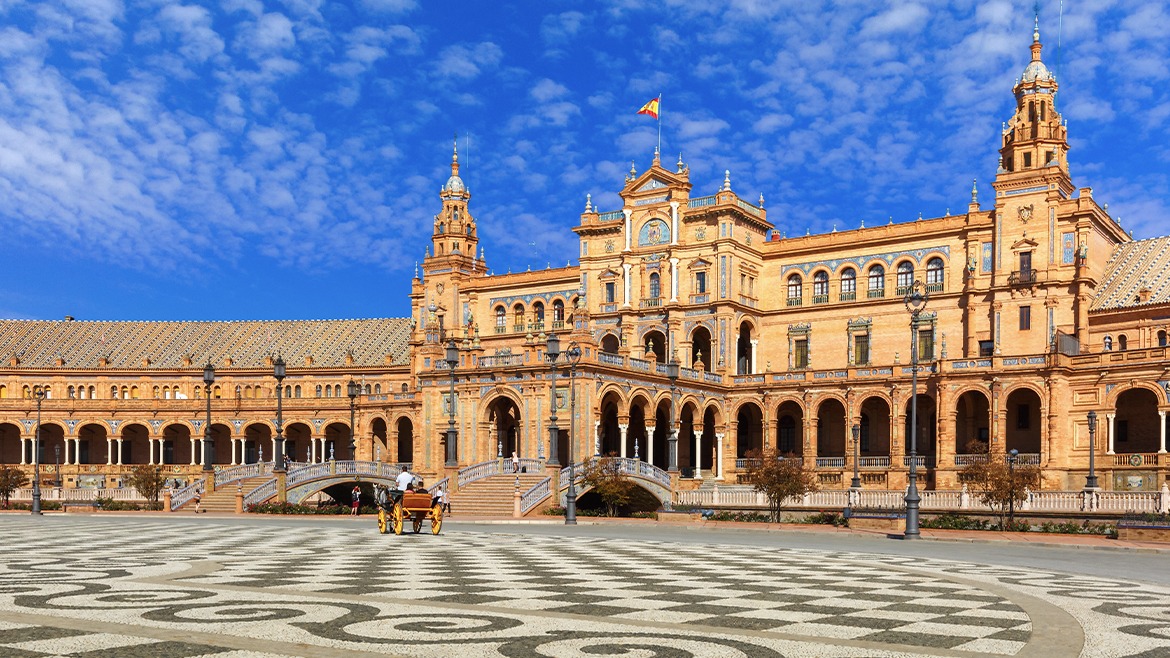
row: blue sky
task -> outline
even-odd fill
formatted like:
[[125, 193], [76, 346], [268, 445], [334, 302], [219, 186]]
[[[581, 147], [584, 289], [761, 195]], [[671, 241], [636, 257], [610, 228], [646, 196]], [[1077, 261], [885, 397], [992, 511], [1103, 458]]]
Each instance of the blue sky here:
[[[601, 210], [612, 210], [632, 159], [640, 172], [650, 164], [658, 126], [635, 110], [661, 91], [663, 160], [688, 162], [695, 195], [714, 193], [729, 169], [734, 190], [753, 201], [763, 192], [771, 220], [790, 235], [963, 211], [974, 177], [990, 201], [1001, 123], [1013, 114], [1011, 86], [1028, 61], [1034, 3], [1001, 1], [926, 2], [703, 0], [496, 3], [393, 0], [174, 3], [83, 0], [24, 2], [0, 2], [0, 220], [4, 228], [0, 318], [217, 319], [396, 317], [408, 314], [409, 280], [428, 240], [455, 133], [489, 267], [498, 273], [576, 262], [575, 226], [588, 192]], [[1062, 84], [1057, 106], [1069, 122], [1071, 171], [1138, 239], [1170, 233], [1170, 13], [1161, 2], [1065, 1], [1057, 52], [1058, 0], [1039, 3], [1045, 59]]]

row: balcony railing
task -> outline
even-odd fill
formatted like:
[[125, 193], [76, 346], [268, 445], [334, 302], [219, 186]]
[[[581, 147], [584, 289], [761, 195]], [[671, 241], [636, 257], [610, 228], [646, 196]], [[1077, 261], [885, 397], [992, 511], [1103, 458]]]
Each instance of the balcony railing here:
[[1036, 281], [1036, 270], [1021, 270], [1019, 271], [1013, 271], [1009, 276], [1009, 285], [1016, 286], [1021, 286], [1034, 284]]
[[802, 305], [802, 299], [798, 297], [789, 297], [786, 303], [788, 307], [797, 307]]
[[859, 457], [859, 468], [888, 468], [891, 462], [889, 456], [866, 457]]
[[911, 291], [911, 285], [900, 285], [896, 287], [896, 296], [904, 296]]
[[565, 322], [562, 320], [554, 320], [552, 323], [552, 330], [560, 330], [565, 328]]
[[856, 291], [841, 291], [839, 301], [852, 301], [856, 300]]
[[882, 298], [885, 296], [884, 292], [884, 288], [879, 289], [872, 289], [868, 290], [867, 294], [867, 298]]
[[710, 293], [701, 293], [701, 294], [690, 295], [690, 304], [705, 304], [710, 302]]
[[[919, 455], [913, 458], [917, 466], [931, 468], [933, 468], [935, 464], [935, 457], [932, 455]], [[912, 459], [909, 455], [903, 457], [903, 464], [908, 467]]]
[[494, 355], [481, 357], [478, 361], [478, 367], [485, 368], [519, 366], [524, 364], [524, 354], [513, 354], [511, 355]]
[[816, 468], [844, 468], [845, 462], [845, 457], [816, 457]]
[[611, 303], [604, 303], [600, 305], [600, 312], [604, 313], [613, 312], [617, 311], [617, 303], [609, 302]]
[[495, 333], [497, 334], [501, 334], [506, 333], [507, 330], [506, 325], [496, 325], [495, 328]]
[[823, 304], [828, 303], [829, 299], [829, 294], [817, 294], [812, 296], [812, 304]]
[[655, 298], [644, 299], [640, 300], [640, 308], [655, 308], [663, 306], [663, 297], [653, 297]]
[[941, 282], [937, 282], [933, 283], [926, 283], [926, 291], [930, 293], [938, 293], [944, 291], [944, 284]]
[[513, 331], [517, 333], [523, 333], [525, 330], [525, 325], [522, 323], [517, 323], [513, 325]]

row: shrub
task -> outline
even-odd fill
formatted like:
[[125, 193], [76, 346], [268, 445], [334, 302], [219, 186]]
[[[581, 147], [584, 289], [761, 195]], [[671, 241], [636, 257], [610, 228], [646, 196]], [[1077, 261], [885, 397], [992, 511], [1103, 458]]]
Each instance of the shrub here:
[[566, 511], [564, 507], [558, 506], [551, 506], [542, 510], [541, 514], [551, 516], [564, 516]]
[[709, 516], [709, 520], [718, 521], [749, 522], [768, 522], [772, 520], [772, 515], [758, 512], [743, 512], [717, 511]]
[[[52, 501], [41, 501], [41, 507], [42, 511], [54, 511], [62, 509], [62, 506], [60, 502]], [[12, 503], [8, 509], [21, 510], [31, 510], [31, 503]]]
[[651, 511], [637, 511], [630, 514], [631, 518], [636, 518], [657, 519], [657, 512]]
[[834, 512], [818, 512], [818, 513], [807, 516], [801, 522], [808, 524], [823, 524], [838, 527], [846, 525], [846, 522], [842, 515]]
[[[333, 515], [350, 514], [351, 507], [337, 504], [331, 504], [322, 506], [297, 504], [286, 502], [268, 502], [246, 506], [245, 512], [261, 514], [296, 515]], [[376, 515], [377, 511], [376, 506], [360, 506], [359, 513], [365, 515], [369, 514]]]
[[920, 527], [934, 529], [971, 530], [984, 530], [988, 529], [990, 522], [986, 520], [964, 516], [954, 513], [945, 513], [934, 517], [921, 519]]

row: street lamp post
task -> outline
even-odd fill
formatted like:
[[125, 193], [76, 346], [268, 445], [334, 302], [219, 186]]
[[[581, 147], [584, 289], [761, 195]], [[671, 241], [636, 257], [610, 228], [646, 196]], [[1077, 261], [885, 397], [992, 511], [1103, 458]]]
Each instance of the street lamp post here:
[[549, 428], [549, 436], [550, 446], [547, 464], [551, 466], [559, 466], [558, 449], [559, 429], [557, 423], [556, 410], [557, 406], [556, 391], [557, 361], [561, 354], [559, 337], [554, 333], [550, 333], [547, 340], [546, 351], [546, 358], [549, 362], [552, 376], [551, 385], [551, 396]]
[[861, 429], [860, 425], [855, 423], [851, 428], [854, 447], [854, 462], [853, 475], [850, 487], [854, 490], [860, 490], [862, 485], [859, 475], [859, 451], [860, 435]]
[[1009, 529], [1014, 528], [1014, 497], [1015, 488], [1014, 467], [1018, 458], [1018, 450], [1012, 448], [1008, 453], [1007, 459], [1009, 468]]
[[37, 406], [37, 420], [33, 451], [34, 472], [31, 515], [42, 515], [41, 504], [40, 473], [39, 469], [40, 461], [41, 433], [41, 415], [42, 403], [46, 395], [45, 389], [36, 386], [33, 393]]
[[575, 404], [575, 390], [574, 385], [575, 371], [581, 357], [581, 350], [577, 342], [573, 341], [569, 343], [565, 353], [570, 365], [570, 420], [568, 456], [569, 466], [569, 480], [567, 493], [565, 525], [576, 525], [576, 500], [574, 444]]
[[921, 280], [915, 280], [905, 295], [904, 303], [911, 316], [911, 332], [912, 336], [911, 357], [912, 380], [911, 399], [910, 459], [907, 492], [904, 499], [906, 508], [906, 527], [904, 535], [905, 539], [918, 539], [920, 535], [919, 528], [919, 508], [921, 500], [917, 487], [917, 452], [916, 448], [917, 428], [917, 383], [918, 361], [918, 327], [919, 317], [928, 300], [928, 292]]
[[455, 370], [459, 362], [459, 349], [453, 337], [446, 348], [445, 360], [450, 372], [450, 397], [448, 406], [449, 416], [449, 424], [446, 434], [446, 467], [454, 467], [458, 466], [457, 447], [458, 434], [455, 421]]
[[213, 470], [211, 452], [211, 405], [212, 385], [215, 380], [215, 370], [209, 358], [203, 372], [203, 380], [205, 384], [206, 400], [206, 421], [202, 443], [203, 461], [203, 469], [205, 476]]
[[679, 471], [678, 460], [678, 424], [676, 414], [676, 401], [677, 381], [680, 369], [680, 365], [676, 356], [672, 354], [671, 358], [666, 365], [666, 373], [670, 382], [671, 394], [670, 423], [670, 432], [668, 436], [668, 471], [673, 473]]
[[347, 392], [350, 402], [350, 440], [349, 445], [351, 452], [351, 459], [356, 460], [355, 421], [355, 402], [360, 390], [360, 386], [351, 378], [347, 385]]
[[285, 454], [282, 416], [283, 380], [286, 376], [286, 365], [279, 353], [273, 365], [274, 376], [277, 382], [276, 391], [277, 402], [276, 431], [273, 460], [274, 459], [273, 472], [283, 472], [285, 468]]
[[1089, 452], [1089, 473], [1086, 478], [1085, 487], [1086, 490], [1095, 490], [1100, 489], [1095, 471], [1095, 438], [1097, 422], [1097, 412], [1090, 410], [1087, 415], [1088, 421], [1088, 429], [1090, 441]]

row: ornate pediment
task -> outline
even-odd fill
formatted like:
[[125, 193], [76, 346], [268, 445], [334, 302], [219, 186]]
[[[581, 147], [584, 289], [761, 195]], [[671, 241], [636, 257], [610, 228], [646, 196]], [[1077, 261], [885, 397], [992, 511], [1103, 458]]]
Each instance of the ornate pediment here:
[[651, 191], [654, 190], [667, 188], [668, 184], [656, 178], [651, 178], [636, 189], [635, 192]]
[[1030, 238], [1025, 237], [1012, 245], [1011, 249], [1014, 251], [1034, 250], [1039, 244], [1038, 242]]
[[697, 270], [709, 269], [712, 265], [712, 263], [704, 258], [698, 258], [688, 265], [688, 269]]

